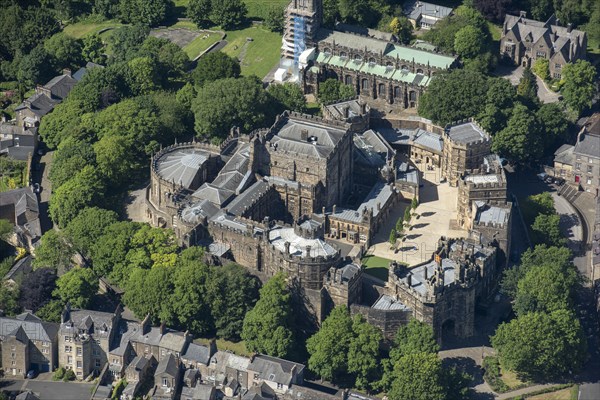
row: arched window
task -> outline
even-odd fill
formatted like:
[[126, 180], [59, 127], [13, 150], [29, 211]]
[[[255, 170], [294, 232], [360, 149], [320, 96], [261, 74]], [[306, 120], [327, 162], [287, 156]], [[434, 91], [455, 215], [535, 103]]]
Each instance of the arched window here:
[[417, 95], [415, 91], [410, 91], [409, 94], [409, 100], [412, 101], [416, 101], [417, 97]]
[[371, 64], [376, 64], [376, 60], [372, 57], [370, 57], [368, 61], [370, 65]]
[[323, 50], [325, 52], [323, 53], [331, 54], [331, 49], [327, 47]]
[[408, 66], [404, 65], [402, 65], [401, 68], [401, 70], [405, 72], [409, 70]]
[[379, 96], [384, 96], [386, 91], [386, 87], [385, 84], [381, 83], [378, 86], [378, 92]]
[[419, 74], [423, 74], [423, 70], [421, 69], [417, 69], [416, 73]]
[[394, 98], [401, 98], [402, 96], [402, 92], [401, 88], [396, 86], [395, 88], [394, 86]]
[[352, 85], [353, 83], [353, 81], [352, 76], [348, 75], [346, 75], [345, 80], [345, 84], [348, 85]]
[[360, 61], [362, 60], [362, 56], [361, 58], [360, 54], [355, 54], [354, 56], [354, 60], [356, 61]]
[[367, 78], [363, 78], [361, 84], [362, 91], [363, 90], [368, 90], [369, 88], [369, 82]]
[[345, 58], [347, 57], [347, 53], [342, 51], [342, 53], [341, 51], [339, 55], [341, 58]]

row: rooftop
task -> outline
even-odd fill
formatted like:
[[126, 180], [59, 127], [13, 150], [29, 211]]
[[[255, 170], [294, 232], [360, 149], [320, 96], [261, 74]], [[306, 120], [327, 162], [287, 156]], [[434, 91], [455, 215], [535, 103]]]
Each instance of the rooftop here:
[[476, 222], [484, 224], [489, 223], [499, 224], [503, 225], [507, 223], [510, 215], [510, 207], [501, 207], [490, 205], [484, 202], [480, 201], [476, 201], [475, 203], [477, 210], [475, 218]]
[[172, 151], [166, 152], [159, 156], [155, 161], [156, 170], [159, 176], [163, 179], [170, 182], [172, 181], [187, 188], [194, 189], [192, 186], [197, 177], [199, 171], [202, 166], [209, 158], [210, 154], [205, 151], [195, 148], [179, 148], [175, 147]]
[[403, 8], [404, 13], [410, 18], [415, 20], [422, 16], [426, 16], [438, 18], [443, 18], [451, 14], [453, 10], [452, 8], [438, 5], [437, 4], [429, 3], [418, 0], [413, 0], [406, 3]]
[[295, 374], [299, 374], [304, 369], [304, 365], [278, 358], [260, 354], [254, 357], [247, 370], [259, 373], [259, 378], [263, 380], [277, 383], [289, 386]]
[[403, 311], [407, 311], [411, 309], [400, 301], [386, 294], [382, 294], [379, 298], [372, 306], [373, 309], [394, 311], [398, 310]]
[[[330, 256], [335, 255], [338, 251], [322, 239], [308, 239], [300, 236], [290, 227], [276, 227], [269, 231], [269, 242], [281, 252], [286, 252], [286, 243], [289, 243], [289, 254], [293, 256], [307, 257]], [[310, 254], [307, 254], [307, 249], [310, 245]]]
[[484, 140], [488, 140], [489, 136], [483, 129], [473, 122], [470, 121], [451, 126], [447, 129], [447, 133], [451, 140], [463, 144], [469, 144]]

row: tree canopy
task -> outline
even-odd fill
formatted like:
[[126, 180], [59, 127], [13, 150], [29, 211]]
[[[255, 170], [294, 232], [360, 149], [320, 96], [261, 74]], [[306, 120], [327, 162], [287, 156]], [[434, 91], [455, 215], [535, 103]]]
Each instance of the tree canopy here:
[[98, 292], [98, 278], [90, 268], [75, 267], [65, 274], [56, 280], [56, 288], [52, 294], [64, 303], [69, 302], [73, 308], [88, 308], [94, 295]]
[[226, 78], [235, 78], [239, 77], [241, 70], [238, 60], [235, 59], [220, 51], [215, 51], [207, 54], [200, 58], [196, 67], [191, 74], [193, 80], [196, 85], [201, 86], [207, 83]]
[[564, 66], [562, 73], [562, 79], [564, 82], [561, 93], [563, 94], [565, 101], [571, 108], [579, 113], [592, 106], [592, 101], [596, 93], [597, 73], [595, 68], [586, 60], [577, 60], [574, 64], [568, 63]]

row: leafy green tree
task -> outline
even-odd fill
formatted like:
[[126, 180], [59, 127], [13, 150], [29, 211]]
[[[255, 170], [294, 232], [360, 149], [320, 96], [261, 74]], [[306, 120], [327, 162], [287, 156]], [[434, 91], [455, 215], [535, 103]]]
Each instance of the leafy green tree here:
[[192, 73], [192, 78], [197, 86], [202, 86], [207, 83], [226, 78], [235, 78], [239, 77], [241, 70], [238, 60], [235, 59], [220, 51], [216, 51], [207, 54], [200, 58], [196, 67]]
[[41, 238], [41, 244], [35, 251], [35, 257], [33, 261], [34, 268], [48, 267], [62, 271], [67, 269], [71, 264], [71, 259], [74, 253], [74, 252], [70, 245], [66, 240], [63, 234], [54, 230], [48, 230]]
[[244, 316], [253, 308], [259, 297], [260, 282], [256, 277], [249, 274], [247, 270], [239, 265], [233, 263], [222, 267], [211, 268], [211, 278], [207, 286], [207, 292], [216, 332], [216, 336], [229, 340], [237, 341], [240, 340], [243, 327]]
[[5, 240], [13, 231], [13, 224], [9, 221], [6, 219], [0, 219], [0, 239]]
[[550, 192], [544, 192], [539, 194], [529, 196], [526, 200], [528, 206], [536, 216], [539, 214], [552, 215], [557, 213], [554, 206], [554, 200]]
[[396, 361], [401, 357], [411, 354], [424, 353], [431, 353], [436, 354], [439, 350], [439, 345], [437, 344], [433, 330], [431, 326], [425, 323], [419, 321], [413, 318], [409, 322], [408, 324], [400, 327], [394, 339], [394, 344], [390, 352], [390, 356], [392, 360]]
[[395, 229], [392, 229], [390, 232], [389, 238], [389, 242], [392, 246], [396, 244], [397, 238], [397, 233]]
[[55, 69], [59, 70], [63, 68], [75, 68], [79, 66], [82, 61], [81, 57], [82, 49], [81, 41], [73, 38], [61, 32], [51, 37], [44, 43], [44, 47], [47, 52], [52, 58], [54, 63]]
[[459, 31], [468, 26], [478, 29], [482, 32], [482, 39], [486, 46], [490, 46], [490, 40], [491, 36], [485, 20], [479, 12], [471, 7], [463, 5], [456, 8], [453, 15], [440, 20], [436, 25], [422, 36], [423, 39], [432, 43], [441, 50], [448, 53], [456, 52], [455, 45], [455, 39]]
[[432, 120], [438, 124], [444, 125], [456, 121], [478, 115], [482, 109], [488, 90], [486, 77], [479, 72], [470, 70], [459, 69], [446, 73], [440, 73], [435, 75], [428, 87], [428, 90], [421, 96], [419, 104], [419, 115]]
[[485, 46], [484, 39], [484, 35], [482, 31], [476, 27], [468, 24], [457, 32], [455, 37], [454, 48], [457, 54], [464, 59], [470, 59], [475, 57], [481, 53]]
[[394, 17], [390, 23], [390, 29], [392, 33], [396, 36], [401, 43], [408, 44], [412, 38], [413, 27], [410, 21], [404, 15], [399, 17]]
[[412, 208], [408, 207], [405, 209], [404, 216], [404, 220], [405, 222], [409, 222], [411, 219], [411, 209]]
[[68, 136], [60, 145], [54, 154], [49, 176], [55, 190], [74, 176], [87, 165], [95, 165], [95, 154], [93, 148], [88, 142], [79, 140]]
[[0, 304], [2, 304], [3, 309], [4, 313], [8, 316], [13, 316], [19, 313], [20, 309], [18, 301], [19, 297], [19, 289], [17, 286], [8, 284], [7, 282], [1, 281], [0, 284]]
[[566, 238], [564, 238], [560, 229], [560, 216], [556, 214], [549, 215], [541, 214], [536, 217], [532, 226], [533, 240], [537, 244], [546, 244], [550, 246], [564, 246], [566, 243]]
[[113, 56], [117, 61], [126, 61], [134, 57], [148, 36], [150, 30], [147, 26], [141, 25], [134, 25], [132, 26], [125, 26], [115, 29], [110, 38], [110, 43]]
[[282, 84], [273, 84], [268, 87], [268, 92], [281, 106], [281, 111], [288, 110], [299, 112], [306, 112], [306, 99], [302, 90], [297, 84], [291, 83], [284, 83]]
[[542, 155], [543, 149], [541, 143], [541, 135], [539, 122], [534, 114], [524, 105], [520, 104], [516, 104], [506, 127], [494, 136], [492, 146], [492, 151], [518, 163], [524, 163], [536, 160]]
[[329, 104], [334, 103], [338, 101], [345, 100], [355, 97], [355, 91], [353, 86], [344, 84], [338, 80], [334, 79], [328, 79], [324, 82], [320, 83], [319, 88], [318, 95], [319, 101], [323, 104]]
[[121, 221], [113, 224], [106, 228], [104, 235], [97, 240], [91, 250], [91, 258], [93, 261], [93, 268], [97, 275], [108, 277], [113, 281], [122, 286], [124, 284], [129, 272], [128, 268], [127, 253], [134, 247], [131, 243], [132, 239], [137, 231], [141, 229], [142, 224], [126, 221]]
[[44, 84], [54, 76], [56, 70], [54, 70], [51, 57], [41, 44], [33, 49], [30, 53], [22, 57], [19, 66], [17, 73], [17, 78], [19, 82], [27, 87], [33, 87], [37, 84]]
[[176, 99], [178, 103], [179, 103], [187, 109], [191, 109], [192, 103], [196, 96], [197, 96], [197, 92], [193, 84], [187, 82], [182, 88], [177, 91], [176, 95]]
[[563, 378], [572, 373], [577, 373], [580, 369], [586, 356], [587, 344], [584, 333], [578, 319], [568, 310], [558, 310], [551, 313], [528, 313], [499, 326], [495, 334], [491, 339], [493, 347], [497, 350], [501, 364], [506, 369], [517, 372], [521, 377], [538, 381], [544, 381], [556, 378]]
[[550, 247], [543, 245], [537, 245], [533, 250], [529, 249], [524, 252], [521, 257], [521, 264], [505, 271], [501, 286], [502, 292], [511, 298], [515, 298], [517, 294], [518, 282], [523, 279], [528, 272], [533, 268], [542, 267], [547, 264], [558, 265], [564, 271], [574, 268], [571, 262], [571, 253], [569, 249], [565, 247]]
[[565, 269], [560, 265], [551, 261], [535, 267], [526, 272], [525, 276], [518, 282], [517, 292], [515, 300], [514, 309], [517, 315], [523, 315], [529, 312], [550, 312], [562, 309], [571, 309], [573, 303], [572, 299], [578, 279], [576, 268], [571, 268]]
[[231, 78], [218, 80], [207, 84], [198, 91], [198, 95], [193, 103], [192, 108], [195, 114], [195, 129], [198, 135], [209, 136], [220, 138], [225, 138], [233, 126], [237, 126], [247, 132], [269, 123], [268, 117], [272, 107], [271, 99], [263, 88], [260, 80], [255, 77], [245, 77], [237, 79]]
[[54, 108], [53, 112], [45, 116], [40, 123], [39, 132], [44, 142], [49, 148], [53, 149], [57, 148], [59, 144], [73, 133], [77, 131], [81, 116], [85, 109], [85, 105], [80, 101], [70, 98]]
[[592, 2], [592, 11], [588, 23], [581, 28], [588, 34], [588, 43], [596, 43], [596, 49], [600, 49], [600, 5], [596, 2]]
[[347, 366], [348, 372], [356, 376], [356, 387], [363, 390], [371, 388], [372, 383], [377, 381], [379, 369], [380, 347], [380, 343], [382, 339], [381, 331], [376, 327], [370, 324], [363, 319], [361, 315], [356, 315], [352, 320], [352, 337], [349, 346], [347, 356]]
[[115, 212], [95, 207], [83, 209], [74, 219], [72, 219], [64, 230], [64, 234], [69, 238], [69, 242], [72, 244], [74, 249], [81, 253], [84, 257], [89, 258], [91, 254], [92, 249], [98, 240], [102, 237], [109, 226], [118, 221], [118, 216]]
[[192, 22], [196, 24], [198, 28], [207, 28], [210, 24], [210, 16], [212, 9], [212, 0], [190, 0], [187, 9], [187, 17], [190, 18]]
[[102, 139], [94, 144], [94, 150], [96, 154], [97, 165], [102, 175], [106, 177], [107, 181], [116, 186], [119, 186], [129, 182], [132, 177], [132, 173], [136, 172], [143, 168], [143, 164], [138, 159], [137, 154], [131, 151], [134, 146], [131, 139], [123, 136], [104, 136]]
[[141, 268], [132, 268], [125, 285], [125, 293], [123, 297], [123, 301], [134, 313], [140, 319], [149, 314], [154, 323], [164, 322], [168, 325], [174, 325], [176, 317], [170, 300], [174, 293], [173, 276], [175, 272], [175, 268], [156, 265], [147, 271]]
[[181, 77], [186, 74], [189, 66], [190, 60], [187, 54], [178, 46], [172, 42], [166, 39], [149, 36], [144, 41], [138, 52], [138, 57], [147, 57], [152, 59], [153, 63], [158, 64], [155, 68], [156, 72], [161, 76], [163, 85], [168, 83], [166, 77], [171, 77], [176, 79]]
[[173, 2], [169, 0], [120, 0], [120, 15], [122, 22], [134, 24], [141, 24], [152, 27], [164, 22], [173, 6]]
[[264, 23], [267, 28], [273, 32], [283, 32], [284, 26], [284, 9], [281, 7], [273, 6], [268, 9], [264, 19]]
[[243, 23], [247, 13], [247, 8], [245, 3], [241, 0], [212, 0], [211, 11], [210, 17], [213, 22], [224, 29], [230, 29], [238, 27]]
[[[353, 322], [346, 307], [342, 306], [338, 306], [333, 309], [330, 314], [323, 322], [318, 332], [308, 339], [306, 343], [307, 349], [310, 356], [308, 363], [309, 369], [324, 379], [331, 381], [339, 378], [348, 372], [348, 355], [353, 335]], [[353, 360], [354, 366], [358, 371], [361, 367], [358, 360]]]
[[582, 60], [578, 60], [572, 64], [569, 63], [564, 66], [562, 73], [562, 80], [564, 80], [564, 84], [561, 91], [567, 104], [571, 108], [579, 113], [592, 106], [592, 101], [596, 93], [596, 88], [595, 83], [597, 83], [596, 70], [588, 61]]
[[398, 218], [398, 219], [396, 222], [395, 229], [397, 233], [401, 233], [404, 229], [404, 221], [402, 218]]
[[444, 383], [444, 373], [441, 361], [436, 354], [428, 353], [413, 353], [402, 357], [397, 361], [394, 367], [394, 378], [390, 392], [388, 394], [389, 400], [445, 400], [447, 396]]
[[531, 0], [529, 3], [532, 16], [534, 19], [546, 21], [554, 11], [553, 0]]
[[537, 110], [536, 115], [541, 124], [541, 130], [543, 135], [542, 140], [546, 152], [553, 149], [557, 142], [566, 137], [569, 124], [560, 106], [556, 103], [541, 104], [543, 105]]
[[84, 209], [83, 208], [101, 205], [104, 197], [105, 189], [104, 183], [94, 168], [90, 166], [86, 166], [76, 175], [57, 189], [53, 194], [49, 207], [49, 212], [52, 219], [59, 227], [64, 227]]
[[[134, 268], [149, 269], [158, 265], [174, 266], [176, 262], [178, 248], [176, 239], [173, 231], [159, 228], [154, 228], [147, 224], [143, 224], [134, 234], [129, 243], [130, 247], [126, 256], [126, 260], [129, 268]], [[124, 278], [127, 274], [126, 271], [122, 271]]]
[[549, 60], [544, 58], [538, 58], [534, 63], [533, 68], [532, 68], [534, 73], [543, 80], [548, 80], [550, 76], [549, 71]]
[[323, 25], [330, 28], [333, 28], [337, 20], [339, 20], [338, 0], [324, 0], [322, 5], [323, 9]]
[[155, 62], [149, 57], [138, 57], [129, 61], [128, 65], [130, 73], [130, 79], [129, 86], [132, 93], [137, 95], [146, 94], [159, 88], [159, 77]]
[[53, 295], [58, 298], [64, 303], [69, 302], [72, 307], [81, 308], [89, 308], [93, 297], [98, 291], [98, 278], [90, 268], [75, 267], [68, 272], [57, 279], [55, 288]]
[[283, 274], [279, 273], [272, 278], [260, 289], [260, 297], [253, 309], [245, 315], [241, 337], [245, 341], [246, 347], [249, 351], [257, 352], [283, 358], [288, 357], [292, 352], [294, 343], [291, 295]]
[[99, 35], [95, 34], [91, 34], [85, 36], [82, 40], [81, 57], [86, 61], [87, 61], [99, 64], [104, 64], [106, 61], [106, 57], [104, 53], [104, 45]]
[[53, 299], [51, 300], [39, 309], [37, 311], [35, 314], [41, 319], [48, 322], [60, 323], [61, 319], [61, 315], [64, 308], [64, 303], [60, 300]]
[[523, 74], [519, 81], [517, 88], [517, 93], [521, 101], [525, 104], [531, 107], [535, 107], [539, 104], [539, 100], [537, 95], [538, 89], [537, 79], [528, 67], [523, 72]]

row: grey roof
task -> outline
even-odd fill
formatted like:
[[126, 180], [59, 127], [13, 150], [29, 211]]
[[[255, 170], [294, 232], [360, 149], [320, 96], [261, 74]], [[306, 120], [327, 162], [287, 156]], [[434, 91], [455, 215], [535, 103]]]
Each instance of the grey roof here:
[[554, 161], [560, 163], [569, 165], [573, 165], [574, 159], [574, 145], [563, 144], [555, 151], [554, 156]]
[[342, 273], [342, 281], [346, 282], [352, 280], [360, 271], [360, 267], [353, 263], [349, 263], [340, 268], [340, 269]]
[[185, 382], [186, 381], [195, 382], [198, 378], [199, 374], [199, 370], [197, 369], [192, 368], [185, 370], [183, 378]]
[[202, 199], [186, 206], [182, 209], [181, 213], [181, 217], [183, 221], [191, 224], [196, 224], [200, 222], [201, 218], [205, 217], [205, 218], [209, 219], [215, 215], [219, 210], [217, 206], [210, 201], [206, 199]]
[[91, 62], [87, 62], [85, 67], [81, 68], [72, 75], [75, 80], [79, 82], [87, 73], [90, 69], [97, 68], [105, 68], [102, 65]]
[[[524, 40], [527, 36], [533, 44], [537, 42], [541, 37], [546, 36], [549, 43], [552, 43], [553, 36], [550, 35], [555, 33], [558, 43], [553, 47], [557, 47], [557, 51], [564, 47], [564, 41], [568, 41], [575, 39], [579, 45], [583, 45], [583, 39], [585, 32], [575, 29], [573, 29], [569, 32], [567, 27], [555, 25], [556, 20], [553, 15], [546, 22], [538, 21], [514, 15], [506, 14], [504, 24], [505, 30], [514, 32], [517, 40]], [[567, 51], [567, 60], [569, 60]]]
[[131, 338], [141, 329], [141, 325], [136, 322], [124, 320], [119, 320], [119, 330], [118, 335], [115, 336], [113, 347], [109, 350], [111, 355], [123, 356], [127, 350]]
[[13, 279], [18, 275], [24, 275], [30, 273], [32, 270], [31, 261], [31, 257], [32, 256], [28, 255], [15, 262], [9, 271], [7, 272], [3, 278], [5, 280], [9, 280]]
[[188, 340], [185, 333], [168, 329], [162, 336], [159, 342], [159, 346], [162, 348], [180, 353], [183, 352], [185, 346]]
[[76, 332], [86, 326], [94, 336], [102, 336], [109, 337], [113, 326], [113, 319], [115, 315], [114, 313], [103, 312], [90, 310], [78, 309], [72, 309], [70, 312], [70, 318], [60, 325], [61, 332]]
[[441, 136], [437, 134], [419, 128], [415, 130], [413, 138], [413, 142], [431, 150], [435, 152], [441, 153], [443, 149], [443, 140]]
[[[428, 294], [428, 288], [425, 279], [425, 270], [427, 270], [427, 278], [434, 276], [438, 265], [434, 259], [428, 262], [410, 269], [411, 277], [411, 288], [423, 295]], [[455, 282], [458, 265], [454, 260], [447, 258], [443, 258], [441, 261], [441, 265], [443, 272], [443, 278], [444, 286], [447, 286]], [[404, 270], [400, 272], [399, 278], [406, 284], [408, 284], [407, 277], [408, 271]]]
[[373, 216], [377, 216], [379, 213], [378, 205], [383, 206], [393, 194], [393, 189], [391, 185], [388, 185], [382, 182], [377, 182], [366, 197], [362, 204], [358, 208], [359, 211], [365, 208], [368, 210], [373, 210]]
[[484, 140], [489, 140], [489, 135], [474, 122], [465, 122], [456, 125], [452, 125], [447, 131], [448, 136], [454, 141], [458, 143], [465, 144], [469, 144]]
[[334, 44], [343, 46], [343, 47], [364, 49], [366, 46], [370, 51], [378, 54], [381, 53], [385, 54], [391, 44], [387, 41], [365, 36], [360, 36], [353, 33], [349, 33], [324, 29], [318, 29], [316, 36], [315, 41], [333, 45]]
[[234, 214], [232, 215], [240, 216], [258, 200], [262, 196], [269, 191], [271, 186], [265, 181], [261, 180], [256, 182], [233, 200], [229, 204], [227, 208], [229, 213]]
[[19, 315], [20, 318], [16, 318], [0, 317], [0, 338], [8, 335], [12, 332], [16, 331], [17, 328], [22, 327], [24, 332], [30, 340], [44, 341], [49, 342], [53, 341], [56, 337], [58, 330], [58, 324], [42, 321], [38, 318], [34, 316], [32, 318], [29, 313]]
[[210, 359], [210, 364], [215, 367], [215, 377], [216, 381], [222, 382], [225, 378], [227, 368], [228, 369], [233, 369], [233, 370], [246, 372], [250, 363], [250, 359], [246, 357], [239, 356], [229, 352], [225, 351], [217, 351]]
[[223, 257], [231, 250], [231, 246], [227, 243], [221, 242], [210, 242], [207, 247], [210, 254], [217, 257]]
[[476, 201], [477, 210], [475, 218], [476, 221], [483, 224], [490, 223], [503, 225], [507, 223], [510, 215], [510, 207], [503, 207], [493, 206], [481, 201]]
[[204, 199], [208, 200], [217, 206], [221, 207], [234, 196], [234, 192], [231, 190], [220, 188], [209, 183], [204, 183], [201, 187], [192, 194], [192, 196], [198, 199]]
[[377, 39], [387, 41], [395, 41], [394, 34], [373, 29], [355, 25], [340, 23], [335, 24], [335, 30], [350, 33], [358, 35], [371, 37]]
[[142, 355], [138, 355], [133, 359], [127, 367], [126, 370], [140, 372], [145, 369], [147, 365], [150, 361], [150, 360]]
[[36, 93], [25, 100], [30, 103], [28, 105], [25, 101], [15, 108], [15, 111], [19, 111], [27, 108], [31, 110], [35, 114], [39, 117], [43, 116], [50, 112], [60, 101], [56, 99], [52, 99], [42, 93]]
[[373, 309], [383, 310], [396, 311], [398, 310], [403, 311], [407, 311], [411, 309], [400, 301], [386, 294], [382, 294], [379, 298], [372, 306]]
[[2, 192], [0, 192], [0, 208], [7, 208], [14, 207], [14, 219], [18, 231], [22, 232], [32, 238], [39, 238], [41, 235], [41, 229], [39, 217], [39, 207], [37, 197], [30, 187], [26, 187]]
[[215, 392], [216, 390], [214, 386], [209, 384], [204, 384], [198, 383], [194, 388], [186, 387], [182, 388], [181, 400], [210, 400], [214, 398]]
[[438, 18], [443, 18], [451, 14], [453, 10], [452, 8], [430, 3], [424, 2], [417, 0], [413, 0], [405, 4], [403, 10], [406, 15], [410, 18], [415, 20], [422, 16], [428, 16]]
[[7, 149], [6, 154], [7, 152], [8, 156], [16, 160], [24, 161], [28, 160], [30, 154], [33, 154], [34, 148], [33, 146], [12, 146]]
[[172, 151], [162, 154], [155, 162], [156, 170], [160, 177], [168, 181], [172, 181], [185, 187], [190, 189], [201, 167], [210, 157], [209, 153], [200, 149], [194, 148], [176, 148]]
[[39, 397], [36, 395], [31, 391], [28, 391], [21, 393], [15, 397], [15, 400], [39, 400]]
[[304, 369], [304, 365], [285, 360], [278, 358], [260, 354], [255, 356], [247, 370], [259, 374], [259, 379], [266, 381], [274, 382], [289, 386], [294, 376], [301, 373]]
[[179, 368], [177, 364], [177, 360], [175, 356], [171, 353], [170, 353], [159, 362], [155, 372], [155, 376], [162, 375], [160, 374], [165, 374], [169, 375], [173, 377], [177, 377], [179, 372]]
[[600, 159], [600, 133], [596, 134], [592, 133], [583, 132], [579, 134], [577, 143], [575, 144], [574, 153], [577, 155], [581, 155], [597, 159]]
[[[285, 243], [288, 242], [290, 246], [289, 249], [289, 253], [294, 256], [307, 257], [331, 256], [337, 253], [337, 250], [335, 249], [321, 238], [311, 239], [305, 238], [296, 234], [294, 228], [284, 227], [276, 227], [269, 231], [269, 240], [270, 244], [276, 247], [280, 251], [285, 252]], [[310, 246], [310, 254], [307, 254], [307, 247]]]
[[358, 101], [359, 100], [349, 100], [324, 106], [327, 110], [332, 116], [334, 118], [338, 120], [345, 120], [362, 115], [363, 111], [362, 107]]
[[52, 96], [61, 100], [65, 99], [70, 92], [77, 83], [78, 81], [69, 76], [65, 74], [54, 77], [44, 86], [51, 91]]
[[403, 162], [398, 165], [398, 171], [396, 177], [397, 181], [404, 182], [413, 185], [418, 185], [420, 179], [419, 172], [417, 169], [410, 167], [408, 163]]

